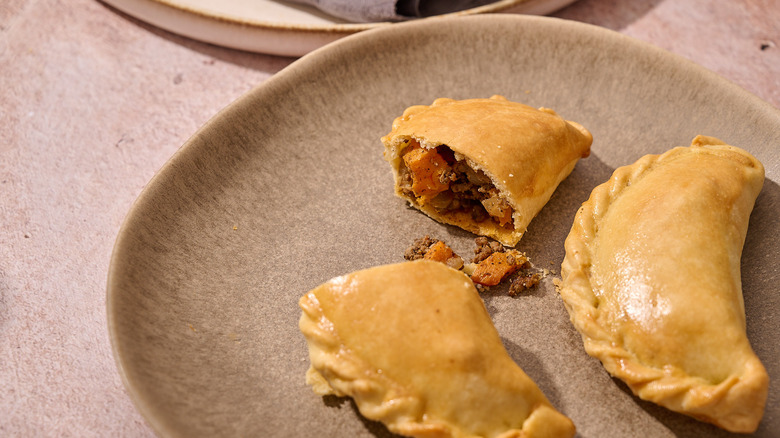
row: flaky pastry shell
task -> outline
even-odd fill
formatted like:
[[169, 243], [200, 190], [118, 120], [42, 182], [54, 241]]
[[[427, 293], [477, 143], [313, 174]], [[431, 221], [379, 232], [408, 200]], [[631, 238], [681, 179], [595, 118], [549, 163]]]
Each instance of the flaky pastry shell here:
[[[382, 138], [385, 149], [384, 157], [392, 166], [396, 194], [432, 218], [440, 222], [457, 226], [473, 233], [493, 238], [509, 246], [517, 245], [530, 222], [548, 201], [559, 183], [570, 174], [578, 160], [589, 155], [592, 137], [589, 131], [577, 123], [564, 120], [552, 110], [544, 108], [538, 109], [508, 100], [500, 95], [486, 99], [455, 100], [446, 98], [436, 99], [431, 106], [420, 105], [409, 107], [393, 123], [391, 132]], [[439, 208], [404, 187], [405, 164], [403, 156], [412, 145], [428, 149], [445, 146], [453, 151], [458, 162], [464, 160], [471, 169], [485, 174], [498, 191], [498, 199], [511, 206], [511, 221], [502, 224], [492, 219], [476, 220], [470, 212]]]
[[768, 374], [748, 342], [740, 273], [740, 260], [751, 211], [763, 184], [764, 168], [751, 154], [714, 138], [698, 136], [689, 147], [674, 148], [661, 155], [646, 155], [631, 165], [616, 169], [609, 181], [595, 188], [577, 213], [566, 243], [559, 291], [576, 329], [581, 333], [587, 353], [599, 359], [609, 373], [625, 382], [638, 397], [734, 432], [754, 432], [762, 417], [768, 389]]

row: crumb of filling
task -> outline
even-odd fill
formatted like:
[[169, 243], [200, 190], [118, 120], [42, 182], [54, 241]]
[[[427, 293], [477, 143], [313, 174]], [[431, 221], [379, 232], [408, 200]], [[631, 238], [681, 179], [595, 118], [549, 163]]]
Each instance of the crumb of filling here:
[[538, 273], [534, 272], [535, 273], [524, 273], [511, 280], [510, 286], [508, 292], [509, 296], [515, 297], [521, 294], [527, 290], [535, 288], [541, 280], [542, 276]]
[[485, 237], [476, 237], [475, 242], [474, 257], [470, 263], [466, 263], [443, 241], [426, 235], [413, 242], [404, 253], [404, 259], [411, 260], [425, 259], [442, 262], [455, 269], [461, 270], [471, 278], [480, 293], [488, 292], [490, 288], [509, 281], [508, 294], [513, 297], [519, 296], [526, 291], [537, 287], [543, 276], [533, 270], [527, 256], [519, 251], [506, 248], [498, 242], [489, 239]]
[[440, 240], [431, 238], [428, 234], [416, 240], [404, 253], [404, 258], [407, 260], [427, 259], [444, 263], [454, 269], [462, 269], [464, 265], [463, 259], [455, 253], [450, 247]]

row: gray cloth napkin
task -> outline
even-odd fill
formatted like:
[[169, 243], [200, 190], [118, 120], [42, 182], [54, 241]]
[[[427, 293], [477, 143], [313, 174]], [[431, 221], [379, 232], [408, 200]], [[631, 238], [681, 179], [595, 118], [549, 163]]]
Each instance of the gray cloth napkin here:
[[476, 7], [494, 2], [498, 0], [288, 0], [292, 2], [311, 5], [331, 15], [354, 22], [398, 21], [444, 14]]

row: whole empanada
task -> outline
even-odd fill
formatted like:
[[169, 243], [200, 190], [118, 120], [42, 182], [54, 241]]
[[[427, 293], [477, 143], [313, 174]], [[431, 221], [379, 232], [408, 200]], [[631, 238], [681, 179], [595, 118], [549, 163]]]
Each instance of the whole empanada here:
[[560, 292], [573, 323], [582, 336], [587, 353], [601, 360], [608, 372], [624, 381], [638, 397], [735, 432], [754, 432], [762, 417], [768, 389], [768, 374], [748, 342], [740, 273], [740, 259], [752, 208], [764, 181], [764, 166], [749, 153], [710, 137], [698, 136], [689, 147], [677, 147], [661, 155], [648, 155], [629, 166], [618, 168], [608, 182], [596, 187], [577, 213], [571, 232], [566, 240]]
[[351, 396], [362, 414], [367, 418], [383, 422], [392, 432], [415, 437], [489, 437], [493, 438], [572, 437], [575, 432], [572, 422], [553, 408], [541, 391], [509, 356], [472, 282], [466, 275], [439, 262], [419, 260], [367, 269], [335, 278], [312, 290], [300, 299], [301, 309], [300, 328], [308, 342], [311, 364], [306, 380], [319, 395], [333, 394]]
[[565, 120], [548, 108], [537, 109], [496, 96], [486, 99], [455, 100], [443, 98], [435, 100], [431, 106], [412, 106], [394, 121], [391, 132], [381, 139], [385, 147], [384, 157], [392, 165], [396, 194], [435, 220], [460, 227], [468, 231], [496, 239], [506, 245], [513, 246], [520, 240], [529, 223], [547, 202], [558, 185], [572, 171], [578, 159], [588, 156], [592, 139], [591, 134], [579, 124]]

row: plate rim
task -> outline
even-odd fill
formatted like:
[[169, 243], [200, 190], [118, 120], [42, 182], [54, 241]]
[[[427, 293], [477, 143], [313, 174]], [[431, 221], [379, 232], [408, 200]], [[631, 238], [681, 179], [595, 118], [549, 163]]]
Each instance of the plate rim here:
[[[361, 30], [366, 30], [378, 27], [397, 23], [387, 21], [362, 23], [356, 22], [339, 23], [316, 25], [310, 25], [256, 20], [199, 10], [187, 4], [186, 0], [146, 0], [151, 2], [155, 2], [185, 12], [225, 21], [234, 22], [240, 24], [261, 27], [307, 31], [340, 31], [349, 32]], [[460, 11], [444, 14], [429, 18], [433, 18], [470, 15], [484, 13], [499, 12], [525, 3], [529, 3], [538, 0], [499, 0], [493, 3]]]
[[[273, 55], [298, 57], [343, 37], [364, 31], [403, 23], [390, 22], [313, 24], [302, 24], [255, 20], [200, 10], [187, 4], [186, 0], [99, 0], [118, 10], [151, 25], [184, 37], [229, 48]], [[499, 0], [493, 3], [469, 9], [411, 21], [431, 20], [491, 13], [513, 13], [546, 14], [575, 2], [577, 0]], [[278, 39], [288, 39], [287, 43], [280, 44]]]

